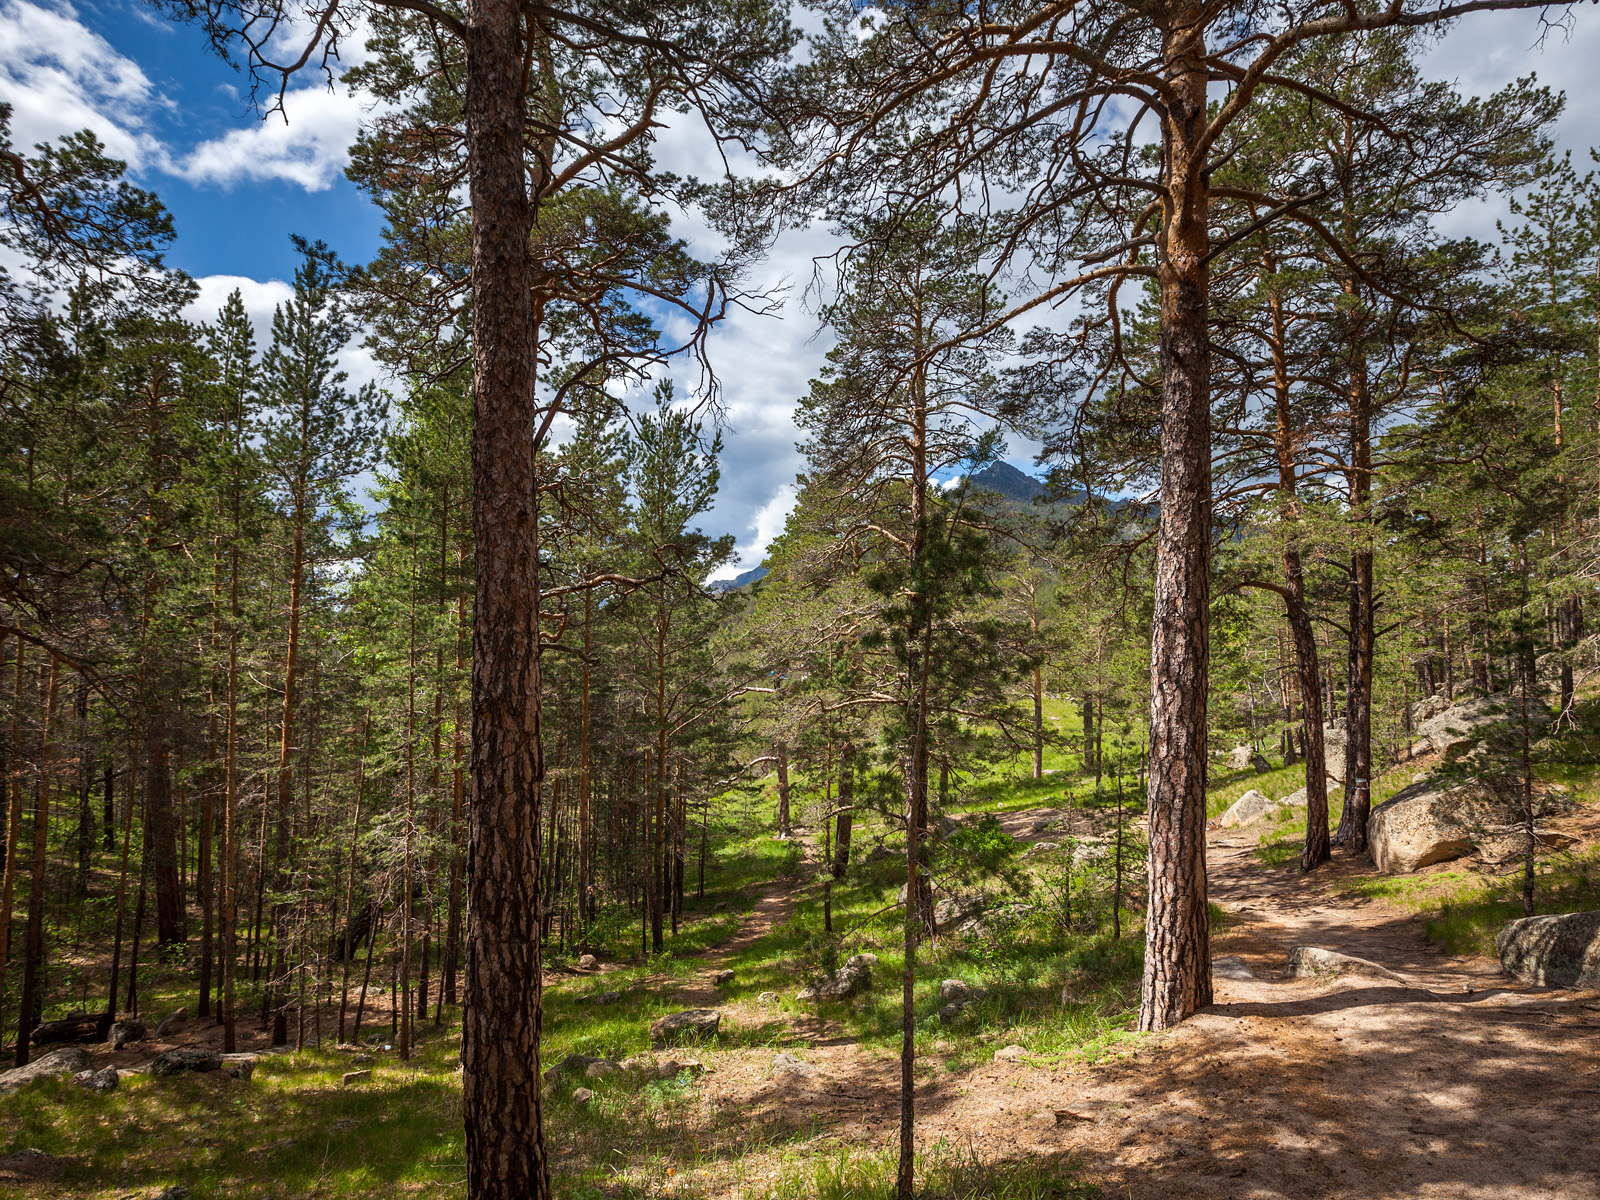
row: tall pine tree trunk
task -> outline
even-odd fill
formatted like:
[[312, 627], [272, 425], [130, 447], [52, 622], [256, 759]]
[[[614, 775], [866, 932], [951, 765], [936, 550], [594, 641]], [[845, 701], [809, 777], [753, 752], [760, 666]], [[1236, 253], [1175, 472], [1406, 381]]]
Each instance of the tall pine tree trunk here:
[[547, 1200], [551, 1189], [540, 1098], [541, 949], [539, 939], [540, 864], [538, 796], [543, 773], [540, 706], [538, 529], [534, 432], [537, 321], [528, 241], [531, 219], [523, 152], [524, 45], [520, 6], [512, 0], [469, 0], [467, 20], [465, 90], [472, 233], [474, 408], [472, 443], [476, 592], [473, 653], [472, 768], [465, 1014], [462, 1039], [463, 1103], [470, 1200]]
[[53, 655], [50, 660], [35, 800], [32, 837], [33, 843], [24, 958], [14, 1065], [23, 1066], [30, 1062], [29, 1039], [42, 1008], [42, 971], [44, 964], [44, 905], [47, 861], [53, 725], [57, 706], [60, 663]]
[[1204, 834], [1205, 818], [1211, 510], [1208, 317], [1208, 191], [1205, 148], [1207, 70], [1204, 63], [1203, 9], [1174, 9], [1162, 39], [1167, 104], [1163, 122], [1164, 212], [1160, 274], [1162, 399], [1160, 509], [1154, 594], [1148, 793], [1149, 816], [1149, 896], [1139, 1029], [1156, 1030], [1176, 1024], [1212, 1001]]

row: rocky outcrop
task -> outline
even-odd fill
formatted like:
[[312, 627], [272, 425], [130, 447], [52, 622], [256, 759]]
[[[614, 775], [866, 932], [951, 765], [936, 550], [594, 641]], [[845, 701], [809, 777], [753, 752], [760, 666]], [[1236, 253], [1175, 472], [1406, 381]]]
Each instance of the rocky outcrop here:
[[1214, 977], [1237, 981], [1248, 981], [1257, 978], [1254, 973], [1239, 955], [1215, 957], [1212, 961], [1212, 972]]
[[215, 1071], [223, 1066], [220, 1052], [200, 1049], [179, 1048], [164, 1052], [151, 1063], [150, 1072], [154, 1077], [166, 1077], [190, 1071], [197, 1072]]
[[1404, 984], [1408, 982], [1404, 977], [1380, 964], [1325, 948], [1306, 945], [1292, 947], [1288, 954], [1289, 975], [1300, 978], [1334, 978], [1353, 975], [1386, 980]]
[[[1503, 838], [1520, 834], [1519, 805], [1495, 795], [1484, 783], [1468, 778], [1455, 783], [1428, 777], [1413, 783], [1371, 811], [1368, 824], [1368, 840], [1374, 862], [1381, 872], [1389, 874], [1409, 873], [1431, 864], [1460, 858], [1482, 845], [1499, 855]], [[1534, 817], [1553, 815], [1570, 809], [1571, 801], [1556, 793], [1543, 793], [1534, 797]]]
[[0, 1094], [10, 1094], [38, 1079], [56, 1076], [72, 1076], [91, 1067], [92, 1059], [86, 1051], [75, 1048], [66, 1048], [42, 1055], [24, 1066], [0, 1072]]
[[1243, 770], [1250, 766], [1255, 752], [1252, 746], [1242, 744], [1236, 746], [1228, 752], [1225, 762], [1226, 769], [1230, 771], [1238, 771]]
[[1518, 979], [1535, 986], [1600, 989], [1600, 910], [1558, 915], [1542, 915], [1510, 921], [1497, 935], [1496, 948], [1503, 968]]
[[115, 1067], [107, 1067], [100, 1070], [89, 1069], [78, 1072], [72, 1076], [72, 1082], [76, 1085], [97, 1093], [104, 1093], [116, 1090], [119, 1082], [119, 1074]]
[[[1437, 708], [1428, 716], [1414, 724], [1416, 739], [1413, 751], [1442, 753], [1447, 761], [1458, 757], [1489, 736], [1498, 727], [1513, 726], [1522, 719], [1520, 699], [1501, 696], [1472, 698], [1443, 708]], [[1538, 737], [1552, 719], [1543, 704], [1535, 701], [1529, 704], [1528, 719]]]
[[130, 1043], [144, 1040], [148, 1034], [147, 1026], [144, 1022], [135, 1018], [125, 1018], [114, 1023], [110, 1029], [110, 1039], [114, 1049], [120, 1049]]
[[1268, 797], [1257, 789], [1249, 789], [1222, 814], [1219, 823], [1224, 828], [1232, 828], [1256, 822], [1285, 811], [1285, 805]]
[[169, 1014], [161, 1020], [156, 1029], [157, 1038], [164, 1039], [171, 1035], [181, 1033], [188, 1025], [188, 1016], [185, 1009], [179, 1009]]
[[657, 1019], [650, 1027], [650, 1042], [659, 1045], [672, 1045], [688, 1039], [715, 1037], [719, 1030], [722, 1015], [719, 1010], [696, 1009], [683, 1011]]

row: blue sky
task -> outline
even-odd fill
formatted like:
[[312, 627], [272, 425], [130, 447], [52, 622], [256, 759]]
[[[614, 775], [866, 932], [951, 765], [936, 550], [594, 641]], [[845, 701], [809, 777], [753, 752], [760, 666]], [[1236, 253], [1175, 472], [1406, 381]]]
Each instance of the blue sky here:
[[[261, 118], [248, 102], [249, 80], [214, 57], [197, 30], [169, 23], [129, 0], [0, 0], [0, 99], [14, 104], [13, 137], [24, 146], [90, 127], [143, 185], [157, 191], [173, 214], [179, 236], [168, 260], [200, 281], [196, 318], [208, 318], [231, 290], [239, 288], [262, 335], [295, 267], [290, 233], [323, 239], [349, 261], [365, 261], [379, 246], [380, 216], [344, 177], [342, 167], [369, 103], [306, 73], [287, 95], [287, 117]], [[827, 250], [826, 234], [814, 229], [785, 235], [755, 285], [790, 287], [782, 319], [738, 314], [712, 338], [711, 352], [722, 383], [727, 428], [722, 492], [707, 531], [736, 534], [742, 559], [728, 573], [755, 564], [791, 507], [797, 460], [791, 411], [830, 345], [801, 301], [814, 254]], [[1537, 11], [1468, 17], [1438, 43], [1426, 63], [1430, 75], [1455, 81], [1462, 91], [1482, 95], [1530, 71], [1569, 97], [1557, 140], [1588, 170], [1588, 147], [1600, 143], [1600, 12], [1576, 7], [1570, 34], [1558, 29], [1542, 39]], [[705, 146], [668, 129], [659, 148], [662, 160], [681, 172], [710, 175], [716, 167]], [[1503, 199], [1466, 206], [1445, 221], [1449, 233], [1493, 240]], [[353, 347], [344, 360], [354, 382], [385, 381], [367, 353]], [[1032, 470], [1025, 447], [1016, 446], [1011, 461]], [[688, 372], [679, 391], [694, 383]]]

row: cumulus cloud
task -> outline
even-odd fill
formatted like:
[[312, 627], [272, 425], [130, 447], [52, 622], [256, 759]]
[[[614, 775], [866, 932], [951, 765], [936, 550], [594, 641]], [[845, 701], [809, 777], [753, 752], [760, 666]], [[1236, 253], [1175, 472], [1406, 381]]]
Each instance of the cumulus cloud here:
[[230, 186], [241, 183], [285, 180], [314, 193], [330, 188], [349, 162], [348, 152], [371, 105], [360, 96], [318, 84], [290, 90], [284, 99], [284, 110], [206, 141], [173, 160], [168, 171], [194, 184], [209, 183]]
[[148, 114], [163, 102], [141, 67], [83, 24], [70, 3], [0, 0], [0, 100], [13, 105], [12, 133], [16, 144], [29, 147], [87, 127], [93, 130], [111, 153], [137, 169], [160, 161], [163, 153], [160, 143], [145, 127]]

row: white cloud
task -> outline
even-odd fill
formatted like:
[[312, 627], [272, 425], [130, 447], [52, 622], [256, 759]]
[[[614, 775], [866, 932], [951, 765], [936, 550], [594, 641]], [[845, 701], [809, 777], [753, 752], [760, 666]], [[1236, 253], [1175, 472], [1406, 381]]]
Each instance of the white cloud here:
[[767, 502], [757, 509], [747, 529], [753, 535], [736, 546], [737, 559], [713, 575], [712, 580], [728, 579], [761, 563], [771, 543], [783, 530], [796, 499], [796, 486], [791, 482], [779, 486]]
[[0, 0], [0, 99], [13, 105], [12, 133], [15, 143], [26, 148], [84, 128], [92, 128], [111, 154], [137, 168], [161, 161], [161, 144], [143, 127], [147, 113], [163, 102], [140, 67], [83, 24], [69, 3], [40, 3], [29, 0]]
[[168, 170], [191, 183], [212, 183], [228, 186], [246, 182], [285, 180], [312, 192], [327, 190], [341, 174], [349, 160], [349, 149], [371, 107], [369, 100], [336, 87], [331, 91], [321, 83], [293, 89], [284, 97], [284, 110], [202, 143], [173, 162]]

